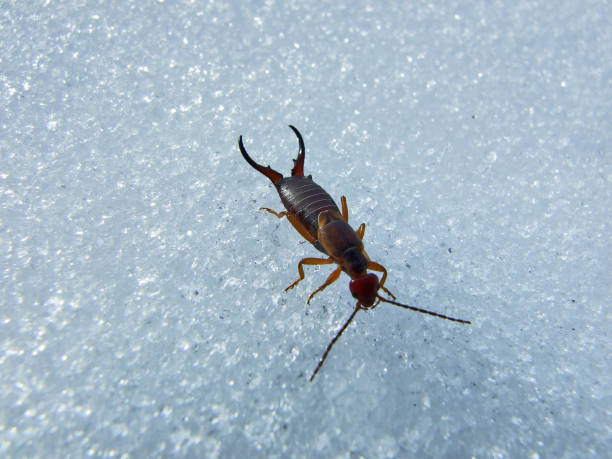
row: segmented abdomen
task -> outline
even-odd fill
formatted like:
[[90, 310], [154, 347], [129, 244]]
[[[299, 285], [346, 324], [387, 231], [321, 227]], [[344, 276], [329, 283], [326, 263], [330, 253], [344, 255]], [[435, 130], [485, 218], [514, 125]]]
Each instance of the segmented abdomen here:
[[282, 203], [289, 212], [298, 218], [315, 240], [317, 238], [318, 222], [318, 215], [325, 210], [332, 210], [340, 214], [338, 207], [329, 194], [309, 177], [296, 176], [294, 177], [286, 177], [278, 184], [278, 190]]

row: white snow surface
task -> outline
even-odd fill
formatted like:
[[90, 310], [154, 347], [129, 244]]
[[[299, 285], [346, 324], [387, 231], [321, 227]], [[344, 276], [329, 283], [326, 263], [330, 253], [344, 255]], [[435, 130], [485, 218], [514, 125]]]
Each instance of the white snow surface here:
[[[612, 4], [606, 0], [394, 2], [361, 1], [32, 1], [0, 4], [0, 456], [5, 457], [568, 457], [604, 457], [612, 449], [612, 232]], [[253, 158], [288, 175], [299, 146], [287, 124], [296, 125], [306, 140], [306, 171], [337, 200], [346, 194], [353, 226], [366, 222], [365, 246], [371, 258], [389, 269], [387, 286], [401, 301], [472, 321], [471, 327], [384, 305], [357, 315], [313, 382], [307, 381], [327, 345], [354, 308], [346, 274], [306, 305], [307, 296], [327, 278], [332, 266], [306, 267], [306, 280], [286, 294], [283, 289], [296, 279], [299, 259], [319, 255], [289, 224], [257, 209], [263, 206], [283, 210], [273, 185], [244, 161], [236, 147], [239, 134]]]

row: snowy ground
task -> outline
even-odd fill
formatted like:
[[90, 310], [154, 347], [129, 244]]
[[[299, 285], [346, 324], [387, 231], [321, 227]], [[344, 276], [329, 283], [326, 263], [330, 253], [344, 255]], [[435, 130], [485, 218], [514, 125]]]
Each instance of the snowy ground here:
[[[0, 457], [160, 456], [219, 457], [591, 457], [609, 455], [612, 442], [612, 249], [610, 220], [612, 200], [612, 5], [606, 1], [395, 2], [268, 2], [75, 2], [11, 1], [0, 4]], [[241, 133], [252, 157], [288, 175], [298, 149], [290, 122], [304, 133], [307, 171], [336, 198], [346, 194], [353, 224], [368, 223], [365, 240], [369, 255], [389, 268], [388, 286], [402, 301], [474, 321], [467, 327], [385, 305], [359, 313], [312, 384], [307, 380], [329, 341], [354, 308], [346, 276], [306, 305], [308, 294], [325, 280], [332, 267], [309, 268], [304, 282], [288, 294], [282, 290], [296, 278], [299, 258], [319, 254], [285, 222], [257, 210], [260, 206], [282, 209], [271, 183], [243, 162], [236, 145]]]

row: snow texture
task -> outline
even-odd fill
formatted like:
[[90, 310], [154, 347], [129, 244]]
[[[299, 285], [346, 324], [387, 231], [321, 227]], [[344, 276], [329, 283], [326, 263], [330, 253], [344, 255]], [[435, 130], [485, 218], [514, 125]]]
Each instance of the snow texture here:
[[[349, 1], [304, 2], [144, 1], [14, 1], [0, 4], [0, 456], [5, 457], [567, 457], [606, 457], [612, 448], [612, 250], [610, 221], [612, 201], [612, 4], [606, 0], [397, 2]], [[385, 305], [357, 315], [312, 384], [307, 381], [325, 348], [354, 307], [346, 275], [306, 305], [307, 295], [324, 281], [332, 267], [307, 267], [306, 280], [287, 294], [282, 290], [296, 279], [299, 258], [319, 255], [288, 223], [258, 210], [261, 206], [282, 209], [271, 182], [248, 166], [237, 151], [239, 134], [253, 158], [288, 175], [298, 144], [287, 124], [300, 128], [306, 143], [306, 171], [336, 199], [347, 195], [352, 224], [368, 223], [364, 241], [370, 257], [389, 269], [388, 287], [402, 301], [473, 321], [469, 327]]]

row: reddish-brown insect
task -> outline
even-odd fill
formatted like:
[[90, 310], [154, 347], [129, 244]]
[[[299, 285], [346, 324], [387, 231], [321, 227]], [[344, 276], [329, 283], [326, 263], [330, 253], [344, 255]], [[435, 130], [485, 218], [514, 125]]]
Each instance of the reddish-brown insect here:
[[[351, 293], [357, 300], [356, 307], [349, 318], [329, 344], [310, 379], [312, 381], [324, 362], [333, 346], [354, 318], [359, 309], [374, 309], [381, 301], [401, 307], [456, 322], [467, 324], [472, 322], [454, 318], [416, 307], [399, 303], [378, 295], [380, 288], [395, 300], [395, 296], [384, 286], [387, 276], [387, 271], [381, 264], [371, 261], [366, 252], [362, 241], [365, 231], [365, 226], [363, 222], [356, 231], [348, 224], [348, 210], [346, 198], [341, 196], [342, 213], [327, 192], [312, 180], [311, 176], [304, 177], [305, 146], [301, 135], [295, 127], [290, 125], [299, 140], [299, 152], [290, 177], [284, 177], [269, 166], [265, 167], [257, 163], [250, 157], [245, 149], [240, 135], [238, 144], [243, 157], [254, 168], [270, 179], [275, 186], [287, 211], [277, 212], [268, 208], [261, 208], [280, 218], [286, 217], [298, 232], [328, 258], [303, 258], [298, 265], [299, 278], [284, 291], [294, 288], [305, 277], [302, 265], [324, 265], [333, 264], [338, 265], [324, 283], [309, 296], [307, 304], [318, 293], [337, 280], [343, 270], [351, 279], [349, 286]], [[376, 274], [368, 273], [368, 270], [383, 273], [380, 282]]]

